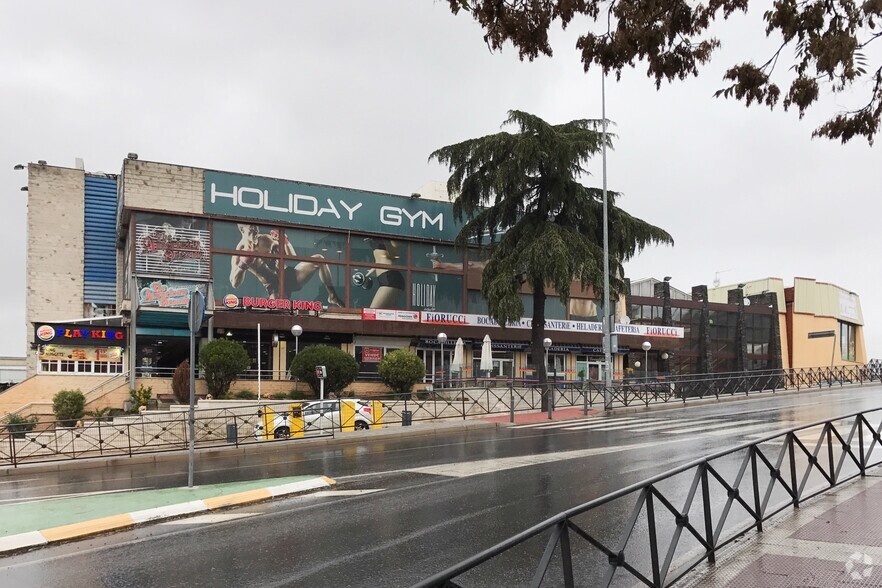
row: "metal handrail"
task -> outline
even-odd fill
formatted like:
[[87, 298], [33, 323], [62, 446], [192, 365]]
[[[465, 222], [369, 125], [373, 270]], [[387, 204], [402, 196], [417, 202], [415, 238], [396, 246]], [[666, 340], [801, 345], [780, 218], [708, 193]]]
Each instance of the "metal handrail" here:
[[[624, 569], [637, 580], [653, 588], [669, 586], [683, 577], [704, 559], [714, 564], [717, 551], [753, 529], [762, 532], [762, 523], [791, 506], [798, 509], [800, 503], [859, 476], [864, 477], [868, 469], [882, 464], [882, 459], [868, 463], [877, 443], [882, 444], [882, 423], [874, 428], [866, 415], [882, 412], [882, 407], [813, 422], [714, 453], [562, 512], [515, 535], [416, 584], [414, 588], [452, 588], [461, 586], [454, 579], [531, 538], [551, 530], [551, 535], [534, 576], [533, 586], [540, 586], [548, 572], [552, 554], [558, 549], [561, 553], [563, 584], [574, 586], [574, 569], [570, 544], [571, 532], [608, 556], [609, 567], [604, 579], [606, 587], [610, 585], [617, 570]], [[635, 493], [639, 493], [628, 525], [623, 530], [624, 541], [616, 548], [610, 548], [574, 522], [573, 518]], [[635, 533], [637, 521], [645, 506], [653, 578], [647, 578], [625, 560], [624, 552]], [[661, 482], [691, 471], [695, 473], [685, 506], [681, 509], [675, 508], [658, 487]], [[676, 530], [665, 554], [659, 549], [654, 501], [675, 516]], [[705, 550], [671, 572], [681, 533], [686, 528]], [[746, 451], [745, 455], [733, 484], [729, 484], [713, 465], [714, 461]], [[711, 476], [726, 490], [728, 499], [715, 530], [709, 485]], [[733, 501], [738, 501], [753, 520], [750, 524], [723, 534]], [[704, 527], [703, 532], [689, 524], [689, 515], [700, 484]], [[814, 450], [810, 452], [798, 437], [797, 432], [823, 426]], [[740, 498], [741, 484], [747, 467], [751, 467], [752, 506]], [[782, 448], [776, 460], [769, 460], [760, 445], [783, 438]], [[807, 493], [808, 477], [816, 468], [829, 485]], [[785, 490], [790, 499], [782, 505], [770, 506], [769, 501], [777, 483]], [[769, 482], [763, 492], [757, 474], [759, 463], [768, 470]], [[850, 476], [839, 477], [848, 456], [859, 470]], [[846, 440], [834, 423], [853, 420]], [[797, 470], [797, 457], [806, 457], [807, 468], [801, 477]], [[837, 463], [833, 463], [834, 437], [840, 444], [841, 453]], [[826, 471], [818, 459], [823, 447], [827, 449], [828, 462]], [[781, 466], [788, 457], [789, 483], [785, 481]], [[863, 439], [867, 428], [873, 438], [867, 450]], [[852, 444], [856, 432], [858, 437], [858, 456], [854, 454]]]

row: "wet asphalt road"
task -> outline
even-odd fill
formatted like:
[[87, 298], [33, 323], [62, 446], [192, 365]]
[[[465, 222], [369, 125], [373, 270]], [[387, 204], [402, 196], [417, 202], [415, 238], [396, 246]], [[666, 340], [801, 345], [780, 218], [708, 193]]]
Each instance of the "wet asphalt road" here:
[[[882, 406], [882, 386], [866, 386], [703, 406], [554, 423], [550, 426], [527, 426], [448, 433], [425, 437], [389, 438], [336, 447], [300, 447], [291, 442], [289, 451], [246, 457], [218, 457], [200, 460], [196, 481], [201, 484], [264, 477], [324, 473], [339, 482], [332, 493], [299, 497], [230, 510], [213, 516], [162, 523], [0, 559], [0, 586], [134, 587], [213, 586], [407, 586], [559, 512], [719, 450], [773, 432], [852, 412]], [[186, 474], [177, 463], [162, 462], [24, 476], [0, 482], [0, 501], [14, 501], [81, 492], [186, 485]], [[466, 577], [465, 585], [502, 586], [526, 582], [543, 548], [537, 542]], [[633, 505], [633, 498], [614, 503], [578, 521], [602, 539], [614, 540]], [[582, 547], [575, 547], [584, 586], [592, 586], [606, 559]], [[672, 479], [662, 488], [676, 504], [682, 504], [692, 476]], [[741, 461], [735, 457], [720, 462], [719, 469], [735, 476]], [[646, 564], [646, 551], [636, 544], [627, 555], [629, 561]]]

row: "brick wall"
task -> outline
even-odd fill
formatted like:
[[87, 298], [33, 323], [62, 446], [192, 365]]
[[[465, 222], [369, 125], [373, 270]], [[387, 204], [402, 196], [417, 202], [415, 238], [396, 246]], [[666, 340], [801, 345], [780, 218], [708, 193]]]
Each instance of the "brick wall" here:
[[83, 317], [84, 307], [83, 291], [84, 257], [84, 174], [83, 170], [29, 164], [28, 199], [26, 329], [28, 346], [28, 375], [36, 374], [37, 354], [31, 348], [34, 338], [32, 322], [43, 322], [66, 320]]
[[185, 166], [126, 159], [123, 165], [122, 181], [125, 206], [131, 208], [140, 208], [201, 215], [203, 211], [203, 170]]

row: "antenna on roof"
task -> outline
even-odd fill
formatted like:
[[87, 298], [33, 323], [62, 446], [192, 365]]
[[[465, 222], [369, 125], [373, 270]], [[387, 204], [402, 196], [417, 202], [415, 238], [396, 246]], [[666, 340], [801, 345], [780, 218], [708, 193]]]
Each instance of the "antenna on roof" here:
[[731, 271], [731, 269], [726, 269], [728, 270], [720, 270], [715, 272], [715, 278], [714, 276], [713, 284], [714, 288], [716, 288], [720, 286], [720, 277], [719, 279], [720, 274], [725, 273]]

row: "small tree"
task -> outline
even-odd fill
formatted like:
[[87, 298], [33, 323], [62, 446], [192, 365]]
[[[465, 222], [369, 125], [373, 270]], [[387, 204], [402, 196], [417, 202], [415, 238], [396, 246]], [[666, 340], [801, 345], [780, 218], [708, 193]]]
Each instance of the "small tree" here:
[[382, 380], [394, 393], [404, 396], [409, 395], [414, 385], [424, 379], [426, 368], [424, 362], [415, 354], [409, 350], [401, 349], [390, 352], [384, 356], [379, 365], [378, 371]]
[[190, 365], [188, 360], [185, 360], [177, 366], [173, 375], [172, 384], [172, 389], [175, 397], [179, 403], [185, 404], [189, 404], [189, 385]]
[[85, 395], [78, 389], [74, 390], [63, 390], [57, 393], [53, 398], [53, 412], [57, 420], [61, 422], [62, 426], [75, 426], [77, 421], [85, 415]]
[[142, 385], [135, 389], [131, 389], [130, 392], [131, 407], [130, 412], [135, 413], [139, 412], [140, 407], [144, 405], [145, 409], [152, 397], [152, 387], [148, 386], [148, 388]]
[[206, 344], [199, 353], [199, 366], [203, 371], [208, 389], [214, 398], [222, 398], [226, 396], [230, 386], [236, 379], [238, 375], [250, 366], [250, 359], [244, 347], [237, 342], [225, 339], [217, 339]]
[[315, 366], [326, 365], [327, 375], [325, 382], [325, 395], [337, 394], [354, 381], [358, 373], [358, 365], [353, 356], [338, 348], [324, 345], [314, 345], [306, 348], [299, 352], [292, 361], [290, 368], [292, 375], [307, 383], [315, 394], [319, 394], [319, 381], [315, 376]]

